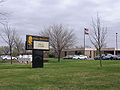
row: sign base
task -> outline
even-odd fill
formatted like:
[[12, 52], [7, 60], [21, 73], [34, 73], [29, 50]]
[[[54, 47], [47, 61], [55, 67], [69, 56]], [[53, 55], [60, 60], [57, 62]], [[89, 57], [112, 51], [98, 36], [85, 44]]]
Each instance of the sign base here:
[[32, 68], [43, 68], [43, 51], [39, 50], [32, 50], [32, 58], [33, 56], [32, 61]]

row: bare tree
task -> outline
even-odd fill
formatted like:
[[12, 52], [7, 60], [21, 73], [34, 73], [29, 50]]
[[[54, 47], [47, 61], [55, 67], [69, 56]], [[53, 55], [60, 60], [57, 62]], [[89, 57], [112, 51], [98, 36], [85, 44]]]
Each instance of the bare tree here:
[[101, 49], [106, 46], [106, 41], [105, 43], [107, 32], [107, 28], [103, 26], [102, 25], [100, 19], [100, 18], [97, 14], [97, 18], [96, 21], [92, 20], [92, 24], [93, 30], [92, 35], [90, 37], [91, 42], [98, 51], [98, 52], [100, 55], [100, 67], [102, 67], [102, 63], [101, 54]]
[[66, 29], [63, 25], [59, 24], [61, 25], [53, 25], [41, 32], [41, 35], [46, 36], [48, 36], [50, 41], [50, 45], [53, 49], [56, 54], [57, 54], [58, 58], [58, 62], [60, 62], [60, 59], [62, 50], [66, 48], [67, 47], [73, 46], [73, 45], [75, 41], [73, 30], [71, 30], [67, 28]]
[[2, 54], [2, 47], [0, 47], [0, 57]]
[[9, 47], [7, 46], [3, 46], [2, 49], [2, 53], [6, 55], [10, 54], [9, 53]]
[[8, 45], [11, 58], [11, 65], [12, 63], [12, 51], [14, 46], [14, 42], [15, 30], [11, 28], [8, 24], [3, 24], [2, 22], [2, 24], [4, 27], [4, 29], [3, 29], [1, 34], [0, 35], [1, 37], [7, 45]]
[[21, 37], [17, 34], [16, 34], [14, 38], [15, 47], [17, 50], [19, 55], [21, 53], [24, 47], [24, 44]]

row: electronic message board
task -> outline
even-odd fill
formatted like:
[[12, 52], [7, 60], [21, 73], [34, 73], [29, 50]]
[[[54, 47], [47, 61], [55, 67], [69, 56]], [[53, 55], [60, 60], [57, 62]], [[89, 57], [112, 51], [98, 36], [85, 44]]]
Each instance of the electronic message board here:
[[49, 50], [49, 38], [48, 37], [34, 36], [30, 35], [26, 35], [26, 50], [34, 50], [32, 49], [40, 50], [45, 50], [43, 51], [48, 50]]

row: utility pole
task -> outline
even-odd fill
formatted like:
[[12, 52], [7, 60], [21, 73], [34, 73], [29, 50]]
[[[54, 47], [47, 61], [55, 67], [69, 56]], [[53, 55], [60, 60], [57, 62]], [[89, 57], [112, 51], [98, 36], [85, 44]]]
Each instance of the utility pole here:
[[116, 54], [117, 56], [118, 45], [117, 41], [117, 37], [118, 33], [116, 33]]

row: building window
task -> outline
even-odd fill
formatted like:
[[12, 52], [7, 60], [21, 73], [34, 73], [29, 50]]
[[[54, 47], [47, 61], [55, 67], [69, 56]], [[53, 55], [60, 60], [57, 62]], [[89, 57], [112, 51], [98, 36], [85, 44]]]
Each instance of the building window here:
[[96, 56], [96, 52], [94, 50], [94, 58]]
[[76, 56], [78, 54], [76, 50], [75, 53]]
[[89, 59], [90, 57], [91, 59], [92, 52], [90, 51]]
[[67, 52], [65, 51], [64, 55], [67, 56]]

